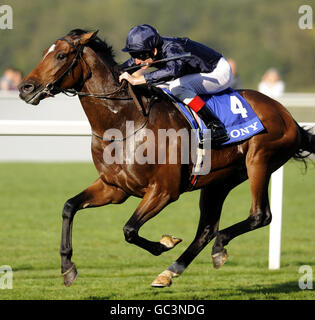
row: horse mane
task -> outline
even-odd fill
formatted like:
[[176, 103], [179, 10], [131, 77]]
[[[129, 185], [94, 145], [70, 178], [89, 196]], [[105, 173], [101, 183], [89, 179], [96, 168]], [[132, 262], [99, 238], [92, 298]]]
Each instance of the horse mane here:
[[[113, 48], [106, 43], [105, 40], [101, 40], [100, 38], [96, 36], [96, 37], [89, 41], [87, 45], [87, 47], [91, 48], [103, 62], [107, 65], [114, 76], [115, 79], [118, 80], [119, 76], [118, 68], [117, 67], [118, 65], [114, 59], [115, 56]], [[72, 29], [66, 36], [70, 36], [75, 39], [77, 37], [81, 36], [81, 35], [89, 32], [89, 31], [82, 29]]]
[[[120, 65], [114, 59], [115, 55], [112, 46], [110, 46], [103, 40], [96, 36], [96, 37], [90, 40], [86, 46], [92, 49], [101, 60], [109, 69], [113, 75], [114, 79], [119, 82], [120, 69]], [[160, 99], [169, 100], [168, 96], [162, 93], [162, 89], [152, 87], [152, 88], [145, 85], [141, 85], [139, 86], [134, 86], [134, 90], [136, 94], [141, 95], [146, 97], [150, 97], [153, 95], [158, 96]], [[82, 34], [89, 33], [90, 31], [82, 29], [77, 28], [70, 31], [67, 35], [74, 39], [79, 38]]]

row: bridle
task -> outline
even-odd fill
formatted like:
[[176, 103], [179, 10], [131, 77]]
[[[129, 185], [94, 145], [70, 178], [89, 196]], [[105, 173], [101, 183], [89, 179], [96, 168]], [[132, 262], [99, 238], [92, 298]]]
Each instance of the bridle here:
[[47, 84], [42, 92], [50, 96], [54, 97], [56, 95], [51, 92], [55, 90], [64, 94], [71, 97], [78, 95], [79, 96], [87, 96], [104, 99], [117, 100], [132, 100], [132, 97], [110, 97], [113, 95], [117, 94], [125, 88], [127, 84], [124, 80], [121, 85], [115, 90], [111, 92], [105, 93], [90, 93], [78, 91], [73, 88], [71, 89], [64, 89], [57, 85], [59, 83], [64, 79], [64, 77], [70, 73], [80, 59], [84, 62], [87, 69], [87, 72], [82, 79], [80, 84], [77, 87], [82, 88], [85, 82], [91, 77], [92, 73], [90, 68], [82, 54], [85, 46], [86, 45], [82, 44], [76, 46], [73, 42], [63, 37], [58, 39], [58, 40], [62, 41], [66, 41], [69, 45], [75, 49], [76, 53], [74, 58], [71, 63], [61, 75], [57, 79], [52, 82]]
[[[47, 84], [42, 92], [52, 97], [56, 96], [51, 92], [55, 90], [64, 94], [71, 97], [78, 95], [79, 96], [88, 96], [102, 99], [117, 100], [134, 100], [134, 97], [110, 97], [116, 94], [123, 90], [127, 86], [128, 82], [124, 80], [120, 86], [115, 90], [111, 92], [97, 94], [78, 91], [74, 89], [65, 89], [56, 85], [64, 79], [64, 77], [70, 73], [80, 59], [84, 62], [86, 67], [88, 71], [81, 81], [78, 87], [82, 88], [85, 82], [91, 77], [92, 73], [90, 68], [82, 54], [85, 45], [81, 44], [77, 46], [72, 42], [66, 38], [62, 37], [57, 40], [65, 41], [76, 50], [75, 56], [71, 63], [61, 75], [57, 79], [52, 82]], [[94, 136], [103, 141], [109, 141], [111, 142], [116, 141], [121, 142], [136, 134], [139, 131], [145, 127], [148, 122], [148, 114], [144, 117], [146, 118], [143, 124], [130, 135], [123, 138], [113, 139], [107, 139], [98, 135], [93, 132], [92, 133]]]

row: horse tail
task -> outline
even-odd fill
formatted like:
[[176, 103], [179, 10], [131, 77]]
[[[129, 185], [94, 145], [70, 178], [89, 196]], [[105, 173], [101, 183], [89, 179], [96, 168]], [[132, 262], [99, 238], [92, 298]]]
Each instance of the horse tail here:
[[295, 153], [293, 157], [294, 159], [299, 161], [303, 161], [305, 165], [305, 169], [307, 166], [305, 159], [306, 158], [312, 154], [315, 154], [315, 134], [312, 133], [313, 129], [313, 127], [306, 129], [302, 127], [297, 123], [296, 124], [301, 138], [299, 148]]

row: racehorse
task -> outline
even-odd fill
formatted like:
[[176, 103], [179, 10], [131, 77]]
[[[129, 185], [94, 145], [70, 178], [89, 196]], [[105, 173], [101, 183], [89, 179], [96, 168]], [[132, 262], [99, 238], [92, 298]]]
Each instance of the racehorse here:
[[[113, 55], [112, 49], [93, 32], [76, 29], [56, 41], [52, 46], [44, 51], [41, 61], [25, 78], [19, 87], [20, 97], [29, 104], [37, 105], [43, 99], [61, 93], [78, 95], [92, 130], [92, 155], [99, 177], [93, 184], [77, 195], [66, 201], [62, 212], [61, 267], [65, 285], [70, 286], [75, 280], [78, 274], [75, 265], [71, 260], [72, 254], [72, 228], [74, 216], [78, 210], [106, 205], [111, 203], [120, 204], [130, 196], [143, 198], [141, 202], [123, 228], [125, 240], [142, 248], [157, 256], [178, 244], [182, 239], [166, 235], [159, 241], [151, 241], [140, 236], [139, 231], [140, 227], [183, 193], [189, 190], [189, 179], [193, 164], [169, 163], [116, 163], [105, 163], [103, 153], [112, 141], [103, 136], [106, 130], [112, 128], [120, 130], [124, 135], [121, 141], [127, 146], [130, 136], [126, 136], [126, 121], [134, 121], [135, 130], [132, 134], [136, 147], [145, 141], [141, 130], [150, 129], [156, 135], [159, 128], [180, 130], [182, 128], [190, 129], [188, 123], [172, 102], [161, 94], [158, 99], [147, 98], [153, 93], [149, 89], [143, 88], [143, 93], [146, 98], [140, 98], [147, 113], [139, 111], [139, 103], [125, 83], [118, 83], [119, 69]], [[265, 130], [245, 141], [224, 147], [218, 147], [211, 150], [211, 172], [200, 177], [191, 190], [200, 189], [200, 219], [195, 237], [183, 254], [153, 281], [152, 286], [163, 287], [171, 285], [173, 277], [180, 275], [200, 252], [212, 239], [216, 237], [212, 250], [213, 267], [218, 268], [225, 263], [227, 256], [225, 247], [234, 237], [270, 224], [272, 216], [269, 208], [268, 187], [271, 174], [291, 158], [304, 160], [305, 152], [315, 153], [315, 136], [299, 126], [286, 109], [280, 103], [265, 95], [253, 90], [240, 90], [239, 92], [249, 103], [263, 124]], [[246, 179], [249, 179], [252, 201], [248, 218], [220, 231], [219, 224], [223, 203], [230, 191]], [[170, 151], [173, 147], [181, 151], [181, 142], [168, 141]], [[155, 145], [156, 156], [159, 146]]]

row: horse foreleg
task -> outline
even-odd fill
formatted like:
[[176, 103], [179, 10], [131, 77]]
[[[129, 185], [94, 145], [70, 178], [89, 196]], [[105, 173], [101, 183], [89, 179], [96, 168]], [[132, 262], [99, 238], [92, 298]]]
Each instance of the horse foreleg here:
[[154, 255], [159, 255], [163, 252], [169, 250], [179, 243], [182, 240], [173, 236], [164, 235], [160, 241], [161, 242], [153, 242], [139, 236], [138, 232], [141, 226], [147, 221], [153, 217], [157, 214], [166, 206], [171, 202], [174, 201], [168, 192], [162, 191], [159, 186], [153, 185], [146, 193], [143, 198], [141, 202], [132, 216], [129, 220], [125, 225], [123, 229], [125, 238], [127, 242], [134, 244], [148, 251]]
[[61, 258], [61, 271], [64, 277], [64, 282], [66, 286], [70, 286], [75, 280], [77, 276], [77, 271], [75, 265], [71, 260], [72, 254], [72, 227], [73, 219], [77, 211], [84, 208], [102, 206], [111, 203], [120, 203], [127, 199], [128, 195], [119, 188], [105, 184], [101, 179], [98, 179], [89, 187], [74, 197], [66, 201], [63, 209], [62, 216], [63, 221], [62, 224], [62, 232], [60, 252]]
[[200, 218], [196, 236], [190, 245], [178, 259], [166, 270], [161, 273], [152, 283], [152, 287], [163, 287], [170, 286], [172, 282], [172, 278], [178, 276], [183, 273], [188, 266], [215, 236], [216, 232], [218, 229], [221, 212], [223, 203], [230, 189], [216, 186], [216, 188], [211, 188], [210, 186], [206, 186], [201, 190], [199, 206], [200, 206]]

